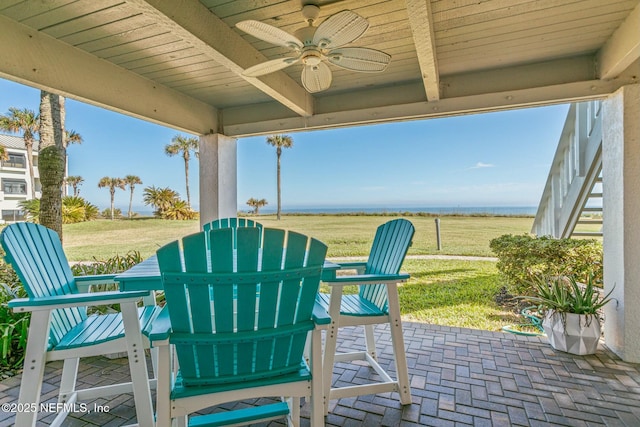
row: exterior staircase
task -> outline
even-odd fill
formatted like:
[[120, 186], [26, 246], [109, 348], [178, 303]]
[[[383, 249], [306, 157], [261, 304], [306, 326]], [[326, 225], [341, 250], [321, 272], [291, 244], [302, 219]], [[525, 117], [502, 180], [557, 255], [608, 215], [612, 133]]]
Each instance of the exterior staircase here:
[[531, 232], [539, 236], [549, 236], [557, 238], [575, 237], [579, 236], [596, 237], [602, 236], [602, 121], [600, 100], [574, 104], [570, 107], [538, 209]]

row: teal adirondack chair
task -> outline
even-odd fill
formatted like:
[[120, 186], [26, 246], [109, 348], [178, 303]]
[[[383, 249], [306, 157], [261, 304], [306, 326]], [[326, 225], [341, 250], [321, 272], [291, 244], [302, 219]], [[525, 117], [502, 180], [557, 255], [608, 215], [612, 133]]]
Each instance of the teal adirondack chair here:
[[[95, 276], [73, 277], [57, 233], [43, 226], [30, 223], [15, 223], [6, 227], [0, 235], [1, 244], [6, 253], [5, 259], [14, 268], [26, 290], [29, 297], [10, 301], [8, 306], [17, 312], [31, 312], [31, 316], [19, 400], [21, 404], [39, 405], [45, 362], [64, 359], [58, 402], [69, 404], [99, 397], [125, 393], [133, 391], [139, 425], [153, 426], [151, 397], [143, 348], [149, 347], [149, 339], [144, 339], [141, 330], [148, 330], [160, 309], [154, 306], [138, 309], [136, 303], [143, 297], [148, 295], [149, 291], [121, 292], [79, 293], [78, 288], [87, 289], [89, 285], [113, 281], [113, 276]], [[114, 353], [127, 351], [132, 381], [128, 383], [96, 388], [75, 389], [79, 358]], [[105, 305], [121, 304], [122, 313], [87, 316], [87, 306]], [[15, 426], [36, 426], [37, 412], [19, 411], [16, 416]], [[69, 412], [60, 411], [54, 422], [62, 422]]]
[[220, 218], [212, 221], [203, 225], [203, 231], [208, 231], [212, 229], [230, 228], [233, 230], [234, 246], [237, 239], [237, 229], [245, 227], [253, 228], [251, 227], [257, 228], [260, 232], [260, 239], [262, 238], [262, 234], [263, 226], [262, 224], [251, 219], [243, 218], [238, 218], [233, 217], [229, 218]]
[[[264, 233], [256, 227], [215, 229], [191, 235], [167, 245], [157, 251], [168, 311], [156, 325], [150, 336], [159, 353], [157, 400], [157, 426], [169, 426], [172, 419], [184, 420], [190, 413], [231, 401], [264, 397], [286, 397], [289, 401], [189, 418], [189, 425], [219, 426], [285, 417], [296, 426], [299, 421], [300, 397], [310, 395], [312, 403], [312, 425], [323, 425], [321, 338], [317, 324], [331, 321], [315, 304], [326, 250], [325, 244], [300, 234], [276, 229], [264, 229]], [[312, 337], [311, 368], [303, 360], [303, 353], [310, 330]], [[169, 343], [175, 350], [180, 371], [171, 376], [169, 366], [174, 366]]]
[[[406, 219], [395, 219], [378, 227], [367, 262], [341, 264], [341, 269], [356, 270], [356, 275], [340, 275], [328, 282], [331, 289], [330, 294], [318, 294], [318, 302], [329, 312], [332, 322], [327, 334], [324, 357], [324, 383], [326, 400], [325, 405], [332, 399], [388, 392], [398, 392], [403, 405], [412, 403], [398, 298], [397, 285], [407, 280], [410, 275], [400, 273], [401, 266], [412, 241], [414, 226]], [[332, 388], [332, 373], [334, 362], [348, 362], [355, 360], [362, 360], [368, 363], [381, 378], [381, 382]], [[392, 341], [397, 379], [395, 380], [379, 365], [374, 341], [373, 324], [389, 324]], [[366, 351], [361, 351], [336, 354], [337, 338], [340, 327], [361, 325], [364, 329], [365, 335]], [[359, 285], [359, 294], [343, 295], [343, 287], [347, 285]]]

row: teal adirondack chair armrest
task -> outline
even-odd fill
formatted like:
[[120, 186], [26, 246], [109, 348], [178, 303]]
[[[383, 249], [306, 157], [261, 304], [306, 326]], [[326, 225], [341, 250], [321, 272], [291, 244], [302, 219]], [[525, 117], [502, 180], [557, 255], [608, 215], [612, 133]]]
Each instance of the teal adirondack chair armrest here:
[[365, 261], [360, 261], [358, 262], [353, 262], [339, 263], [340, 267], [337, 271], [352, 270], [356, 270], [358, 274], [364, 274], [364, 272], [366, 268], [367, 262]]
[[79, 292], [82, 293], [88, 293], [91, 286], [96, 285], [110, 283], [118, 283], [115, 279], [116, 274], [102, 274], [98, 275], [74, 276], [74, 279]]
[[164, 345], [168, 344], [168, 340], [171, 332], [171, 324], [168, 306], [165, 305], [159, 314], [153, 321], [148, 329], [141, 331], [148, 336], [152, 346]]
[[325, 282], [330, 286], [362, 285], [367, 284], [396, 283], [403, 282], [410, 278], [409, 273], [402, 273], [395, 274], [364, 274], [356, 275], [340, 276]]
[[331, 323], [331, 318], [323, 306], [316, 301], [314, 305], [312, 314], [312, 318], [317, 327], [323, 327]]
[[144, 297], [150, 295], [150, 291], [134, 291], [128, 292], [111, 291], [107, 292], [93, 293], [72, 294], [42, 297], [14, 299], [8, 302], [8, 306], [15, 312], [39, 311], [73, 307], [84, 306], [107, 305], [139, 300]]

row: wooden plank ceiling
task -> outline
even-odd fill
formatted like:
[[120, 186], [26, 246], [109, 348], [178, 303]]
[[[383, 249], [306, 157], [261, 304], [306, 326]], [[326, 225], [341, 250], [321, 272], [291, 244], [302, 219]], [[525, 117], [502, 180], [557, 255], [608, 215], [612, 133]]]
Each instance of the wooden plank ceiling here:
[[[605, 96], [624, 84], [636, 83], [640, 51], [640, 0], [252, 0], [4, 0], [0, 2], [0, 40], [7, 49], [0, 64], [0, 76], [61, 93], [74, 98], [195, 133], [219, 132], [234, 136], [466, 113]], [[331, 66], [334, 78], [328, 90], [309, 95], [300, 84], [301, 64], [258, 78], [243, 77], [242, 70], [264, 61], [291, 55], [289, 49], [258, 40], [234, 27], [242, 20], [255, 19], [291, 33], [306, 25], [300, 11], [303, 3], [320, 5], [320, 15], [316, 25], [333, 14], [348, 8], [366, 18], [370, 25], [366, 33], [351, 45], [382, 50], [393, 57], [383, 73], [358, 73]]]

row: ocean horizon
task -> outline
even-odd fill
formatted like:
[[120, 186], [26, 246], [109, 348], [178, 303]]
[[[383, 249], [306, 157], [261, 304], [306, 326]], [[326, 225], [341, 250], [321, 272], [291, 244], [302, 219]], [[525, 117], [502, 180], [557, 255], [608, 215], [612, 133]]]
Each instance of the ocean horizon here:
[[[421, 213], [439, 215], [484, 215], [507, 216], [535, 216], [537, 211], [537, 206], [471, 206], [417, 207], [394, 206], [386, 207], [375, 206], [359, 207], [348, 206], [340, 207], [333, 206], [329, 207], [316, 206], [318, 207], [283, 207], [282, 213], [289, 214], [354, 214], [358, 213], [373, 214], [411, 213], [416, 214]], [[271, 206], [267, 206], [260, 209], [260, 214], [276, 214], [276, 208]], [[153, 216], [153, 210], [136, 210], [137, 214], [143, 216]], [[250, 213], [250, 210], [246, 208], [239, 208], [238, 213]]]
[[[390, 207], [311, 207], [287, 208], [283, 207], [282, 212], [287, 213], [322, 214], [336, 214], [359, 213], [375, 214], [402, 213], [406, 212], [413, 213], [420, 213], [450, 215], [489, 215], [512, 216], [535, 216], [537, 210], [536, 206], [487, 206], [465, 207], [461, 206], [437, 207], [414, 207], [392, 206]], [[266, 207], [259, 210], [261, 214], [275, 213], [276, 209], [272, 207]], [[248, 210], [238, 210], [244, 212], [248, 212]]]

